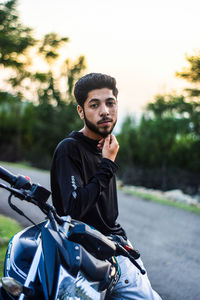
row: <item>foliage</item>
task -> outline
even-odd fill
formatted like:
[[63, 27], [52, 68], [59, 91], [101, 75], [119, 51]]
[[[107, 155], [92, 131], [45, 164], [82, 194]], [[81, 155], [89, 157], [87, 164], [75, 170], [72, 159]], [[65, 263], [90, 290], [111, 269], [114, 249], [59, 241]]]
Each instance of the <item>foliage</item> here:
[[200, 79], [200, 51], [195, 55], [186, 57], [189, 64], [188, 68], [184, 68], [182, 72], [177, 72], [176, 75], [181, 78], [185, 79], [190, 83], [195, 84], [195, 88], [187, 88], [184, 95], [169, 94], [165, 95], [156, 95], [153, 101], [149, 102], [138, 126], [129, 116], [125, 119], [120, 133], [118, 137], [120, 144], [120, 149], [118, 157], [118, 162], [121, 167], [119, 175], [123, 181], [130, 184], [141, 185], [165, 190], [167, 189], [180, 188], [185, 191], [191, 193], [200, 193], [200, 187], [199, 179], [200, 175], [200, 162], [199, 158], [200, 148], [200, 91], [199, 87]]
[[11, 237], [17, 232], [21, 230], [21, 228], [17, 222], [7, 217], [0, 215], [0, 277], [3, 276], [3, 270], [4, 260], [7, 248], [8, 243]]
[[[81, 55], [73, 61], [69, 58], [61, 56], [61, 51], [69, 42], [69, 38], [60, 36], [54, 32], [46, 34], [43, 38], [35, 40], [32, 29], [21, 24], [16, 8], [16, 0], [11, 0], [0, 4], [0, 68], [5, 71], [1, 73], [6, 75], [4, 89], [0, 91], [0, 159], [10, 161], [29, 161], [35, 166], [49, 169], [54, 149], [58, 142], [66, 136], [70, 131], [80, 129], [81, 121], [76, 113], [73, 92], [74, 83], [83, 73], [86, 68], [85, 57]], [[126, 182], [133, 184], [163, 189], [176, 188], [181, 188], [194, 193], [199, 191], [200, 162], [199, 158], [200, 148], [200, 51], [194, 55], [186, 57], [189, 65], [176, 75], [192, 84], [192, 88], [187, 88], [183, 95], [170, 94], [166, 95], [156, 95], [153, 101], [148, 103], [139, 123], [135, 122], [134, 118], [127, 116], [118, 135], [120, 146], [117, 161], [120, 165], [119, 176]]]
[[73, 102], [66, 103], [62, 102], [58, 106], [54, 107], [49, 102], [44, 102], [37, 106], [29, 102], [21, 102], [18, 98], [7, 93], [0, 93], [0, 117], [1, 121], [0, 126], [0, 140], [1, 138], [0, 156], [2, 160], [13, 161], [17, 161], [24, 160], [31, 161], [33, 165], [43, 168], [49, 168], [52, 155], [55, 148], [59, 141], [64, 138], [67, 134], [73, 130], [80, 128], [81, 124], [81, 121], [76, 113], [75, 106]]
[[131, 116], [127, 116], [124, 121], [120, 132], [117, 137], [120, 146], [120, 150], [117, 157], [118, 162], [119, 162], [122, 169], [126, 167], [128, 161], [130, 164], [131, 162], [138, 161], [138, 156], [139, 152], [138, 145], [138, 132], [137, 127], [135, 121]]
[[21, 24], [16, 10], [16, 0], [11, 0], [4, 3], [0, 3], [0, 64], [6, 67], [10, 67], [17, 68], [18, 70], [22, 68], [26, 62], [26, 57], [25, 52], [27, 48], [34, 45], [36, 41], [32, 35], [32, 29]]
[[200, 80], [200, 51], [197, 52], [197, 53], [191, 56], [187, 55], [186, 58], [187, 61], [189, 65], [188, 66], [188, 67], [183, 68], [182, 72], [176, 72], [176, 76], [186, 80], [189, 82], [194, 84], [194, 83], [198, 85], [198, 88], [190, 88], [185, 90], [190, 93], [188, 94], [193, 97], [197, 97], [200, 96], [200, 90], [199, 86]]
[[[48, 33], [40, 41], [34, 38], [32, 29], [21, 24], [16, 8], [16, 0], [12, 0], [0, 5], [0, 67], [7, 70], [7, 75], [5, 87], [10, 87], [0, 91], [0, 138], [1, 142], [0, 151], [0, 157], [2, 160], [15, 161], [24, 160], [31, 161], [33, 165], [44, 168], [49, 168], [52, 155], [55, 148], [59, 141], [65, 137], [71, 131], [80, 128], [81, 122], [76, 111], [72, 92], [75, 80], [79, 78], [86, 67], [85, 57], [81, 55], [74, 62], [67, 58], [60, 59], [60, 50], [65, 44], [69, 42], [69, 38], [65, 37], [61, 37], [55, 33]], [[36, 60], [37, 65], [33, 64]]]
[[121, 168], [119, 175], [123, 181], [130, 184], [141, 185], [148, 187], [158, 188], [164, 190], [176, 188], [180, 188], [191, 193], [197, 193], [199, 189], [199, 184], [200, 164], [199, 156], [200, 150], [200, 133], [199, 128], [200, 122], [200, 105], [197, 101], [189, 100], [182, 95], [156, 95], [154, 101], [147, 104], [146, 110], [141, 119], [138, 125], [129, 117], [125, 119], [120, 133], [118, 137], [120, 144], [120, 148], [118, 158], [118, 162]]

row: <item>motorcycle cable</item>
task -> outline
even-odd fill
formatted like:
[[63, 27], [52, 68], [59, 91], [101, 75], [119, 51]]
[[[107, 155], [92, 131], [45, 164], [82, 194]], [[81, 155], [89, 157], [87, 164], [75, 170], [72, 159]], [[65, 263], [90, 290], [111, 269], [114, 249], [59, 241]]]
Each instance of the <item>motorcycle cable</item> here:
[[[43, 211], [43, 213], [47, 215], [47, 217], [50, 221], [51, 225], [54, 230], [58, 232], [60, 230], [64, 232], [65, 230], [64, 231], [60, 229], [62, 228], [64, 224], [68, 223], [70, 227], [74, 227], [74, 226], [71, 222], [71, 221], [64, 219], [57, 214], [56, 210], [53, 206], [48, 203], [42, 202], [37, 202], [37, 206]], [[57, 224], [61, 226], [62, 227], [58, 230]]]
[[40, 230], [41, 230], [39, 226], [27, 216], [22, 212], [24, 211], [21, 211], [18, 207], [14, 205], [11, 201], [12, 196], [15, 196], [13, 195], [15, 194], [11, 193], [8, 198], [8, 203], [11, 208], [19, 214], [24, 217], [35, 226]]
[[49, 208], [52, 206], [48, 205], [46, 204], [48, 203], [38, 203], [38, 206], [45, 215], [46, 213], [47, 218], [50, 220], [51, 226], [53, 230], [58, 231], [57, 225], [53, 214], [51, 209]]

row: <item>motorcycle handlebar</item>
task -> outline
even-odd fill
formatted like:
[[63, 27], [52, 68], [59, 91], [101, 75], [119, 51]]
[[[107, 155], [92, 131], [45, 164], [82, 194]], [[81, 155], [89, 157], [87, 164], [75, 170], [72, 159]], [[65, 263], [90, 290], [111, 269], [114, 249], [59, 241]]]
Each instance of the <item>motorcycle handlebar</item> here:
[[15, 184], [17, 180], [17, 176], [16, 176], [1, 166], [0, 167], [0, 178], [12, 185], [14, 185]]
[[17, 189], [21, 189], [22, 188], [26, 190], [31, 190], [32, 186], [31, 181], [30, 183], [30, 178], [25, 176], [19, 175], [17, 176], [12, 173], [6, 169], [2, 167], [0, 167], [0, 178], [4, 180], [9, 183], [10, 183], [10, 185]]
[[29, 191], [29, 198], [31, 198], [36, 200], [39, 202], [46, 202], [48, 199], [50, 195], [50, 192], [46, 189], [38, 184], [33, 184], [30, 182], [30, 178], [20, 175], [17, 176], [13, 174], [4, 168], [2, 167], [0, 167], [0, 178], [11, 184], [11, 185], [14, 189], [13, 191], [16, 195], [15, 191], [14, 190], [27, 190]]
[[[1, 166], [0, 167], [0, 179], [2, 179], [11, 184], [11, 188], [2, 183], [0, 183], [0, 187], [5, 189], [9, 191], [18, 198], [22, 200], [27, 200], [25, 201], [31, 202], [39, 207], [45, 214], [49, 216], [49, 217], [53, 222], [53, 218], [51, 218], [50, 213], [51, 212], [56, 220], [61, 226], [64, 222], [57, 214], [55, 208], [50, 205], [51, 204], [46, 203], [51, 193], [50, 191], [43, 187], [39, 184], [35, 184], [30, 182], [30, 178], [20, 175], [16, 176]], [[17, 208], [12, 205], [12, 208], [18, 212]]]

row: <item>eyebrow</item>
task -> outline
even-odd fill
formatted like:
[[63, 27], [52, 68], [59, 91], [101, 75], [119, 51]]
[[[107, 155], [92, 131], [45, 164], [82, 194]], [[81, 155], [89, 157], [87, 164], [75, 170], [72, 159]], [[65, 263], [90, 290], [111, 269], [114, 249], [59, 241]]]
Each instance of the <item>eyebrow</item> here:
[[[97, 98], [93, 98], [91, 99], [90, 99], [88, 103], [95, 102], [100, 102], [101, 100]], [[106, 97], [105, 101], [110, 101], [108, 100], [117, 101], [115, 98], [111, 97], [107, 98]]]

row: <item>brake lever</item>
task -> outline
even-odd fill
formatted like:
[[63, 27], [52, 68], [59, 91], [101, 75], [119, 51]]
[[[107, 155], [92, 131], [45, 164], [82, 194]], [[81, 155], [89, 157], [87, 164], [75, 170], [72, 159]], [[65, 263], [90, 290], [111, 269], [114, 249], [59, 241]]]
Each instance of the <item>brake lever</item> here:
[[143, 269], [142, 268], [137, 262], [133, 256], [121, 245], [117, 242], [116, 243], [116, 248], [117, 246], [116, 254], [120, 255], [124, 255], [124, 256], [129, 258], [132, 263], [140, 270], [141, 274], [144, 274], [142, 275], [146, 274], [146, 271]]
[[27, 192], [20, 190], [10, 187], [9, 187], [2, 183], [0, 183], [0, 187], [1, 187], [7, 190], [13, 194], [13, 195], [22, 200], [28, 200], [28, 197]]

